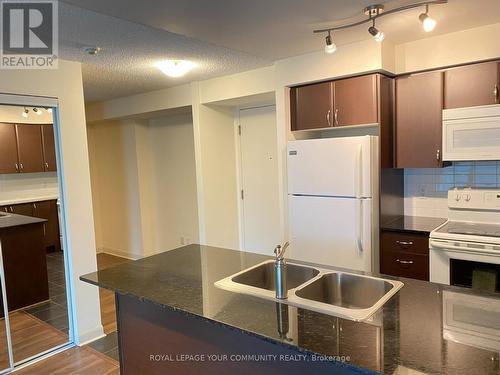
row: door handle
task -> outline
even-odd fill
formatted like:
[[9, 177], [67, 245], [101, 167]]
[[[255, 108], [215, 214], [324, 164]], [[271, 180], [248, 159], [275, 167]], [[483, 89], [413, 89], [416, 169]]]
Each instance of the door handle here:
[[440, 149], [437, 149], [436, 154], [436, 160], [439, 161], [440, 161], [441, 155], [441, 153]]
[[499, 94], [499, 90], [498, 85], [495, 85], [493, 92], [495, 98], [495, 102], [496, 100], [498, 103]]
[[396, 243], [402, 246], [411, 246], [413, 245], [413, 241], [396, 241]]
[[15, 168], [18, 173], [19, 171], [19, 164], [17, 163], [15, 163]]
[[331, 114], [331, 110], [329, 109], [326, 116], [327, 122], [329, 127], [330, 125], [331, 127], [331, 120], [330, 118]]
[[334, 117], [334, 121], [336, 126], [337, 125], [338, 127], [339, 123], [339, 117], [338, 115], [339, 111], [337, 107], [335, 110]]
[[359, 253], [363, 253], [364, 250], [363, 245], [363, 239], [362, 241], [364, 231], [363, 222], [364, 215], [363, 214], [363, 201], [362, 199], [358, 199], [358, 217], [359, 221], [358, 226], [358, 233], [356, 242], [358, 251]]
[[20, 163], [19, 166], [21, 171], [22, 171], [24, 167], [23, 168], [23, 163]]

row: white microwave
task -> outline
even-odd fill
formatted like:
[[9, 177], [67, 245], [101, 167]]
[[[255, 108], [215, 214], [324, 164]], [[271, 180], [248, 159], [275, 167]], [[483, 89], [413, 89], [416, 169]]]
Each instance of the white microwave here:
[[465, 108], [449, 109], [443, 111], [443, 161], [449, 161], [493, 160], [500, 160], [500, 105], [490, 105]]

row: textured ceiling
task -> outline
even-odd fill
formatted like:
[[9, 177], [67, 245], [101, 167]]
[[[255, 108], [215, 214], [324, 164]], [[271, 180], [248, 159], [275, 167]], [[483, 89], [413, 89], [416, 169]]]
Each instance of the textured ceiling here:
[[[183, 84], [191, 81], [200, 80], [268, 65], [270, 61], [226, 48], [150, 27], [60, 3], [59, 31], [60, 37], [60, 56], [64, 59], [82, 62], [85, 97], [87, 102], [105, 100]], [[167, 58], [192, 60], [198, 66], [183, 78], [169, 78], [153, 67], [156, 62]], [[83, 51], [83, 46], [100, 46], [103, 50], [96, 56], [86, 55]]]
[[[363, 0], [210, 0], [105, 0], [64, 0], [64, 1], [99, 13], [81, 10], [61, 3], [61, 16], [63, 45], [68, 45], [62, 50], [73, 59], [83, 59], [79, 47], [84, 44], [103, 46], [102, 54], [96, 58], [84, 57], [84, 78], [87, 100], [98, 100], [185, 83], [192, 80], [203, 79], [271, 64], [275, 60], [323, 49], [324, 35], [312, 35], [312, 29], [358, 20], [363, 17], [360, 12], [363, 7], [377, 1]], [[436, 31], [429, 34], [423, 32], [417, 19], [422, 8], [382, 18], [377, 25], [386, 33], [387, 39], [399, 43], [493, 23], [500, 22], [500, 0], [449, 0], [448, 4], [431, 6], [431, 15], [439, 21]], [[154, 61], [168, 57], [190, 59], [200, 64], [199, 68], [182, 79], [167, 79], [151, 67]], [[369, 38], [366, 25], [334, 33], [335, 42], [340, 45]], [[382, 1], [387, 9], [419, 0]]]

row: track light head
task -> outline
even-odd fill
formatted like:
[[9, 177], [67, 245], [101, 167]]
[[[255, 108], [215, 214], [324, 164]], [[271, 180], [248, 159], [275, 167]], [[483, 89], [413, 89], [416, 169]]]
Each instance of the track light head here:
[[27, 118], [28, 118], [29, 112], [29, 111], [25, 106], [24, 109], [22, 113], [22, 117]]
[[428, 13], [429, 11], [429, 5], [426, 5], [426, 12], [419, 15], [419, 19], [422, 24], [423, 28], [425, 32], [430, 32], [434, 30], [437, 23], [434, 19], [430, 17]]
[[326, 44], [325, 47], [325, 52], [329, 54], [333, 54], [336, 50], [337, 48], [331, 37], [331, 32], [328, 32], [328, 34], [325, 39]]
[[42, 113], [41, 109], [35, 107], [34, 109], [33, 107], [33, 112], [38, 115], [42, 115]]
[[373, 37], [377, 42], [381, 42], [384, 40], [385, 36], [385, 35], [382, 31], [378, 30], [375, 26], [375, 22], [372, 23], [374, 24], [370, 27], [369, 27], [368, 31]]

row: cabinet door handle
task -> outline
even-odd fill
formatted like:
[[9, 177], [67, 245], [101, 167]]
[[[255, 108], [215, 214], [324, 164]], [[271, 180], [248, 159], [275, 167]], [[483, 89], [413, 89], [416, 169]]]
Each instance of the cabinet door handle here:
[[37, 208], [37, 207], [36, 203], [33, 203], [33, 209], [36, 210]]
[[330, 125], [331, 127], [331, 120], [330, 118], [331, 114], [331, 110], [329, 109], [326, 116], [327, 122], [329, 127]]
[[48, 162], [45, 162], [45, 167], [48, 171], [49, 168], [49, 166]]
[[411, 246], [413, 245], [413, 241], [398, 241], [400, 240], [396, 241], [396, 243], [402, 246]]
[[18, 173], [19, 171], [19, 164], [17, 163], [15, 163], [15, 168]]
[[21, 171], [22, 171], [24, 167], [23, 168], [23, 163], [20, 163], [19, 166]]
[[498, 85], [495, 85], [495, 87], [493, 91], [494, 96], [496, 101], [498, 102], [499, 94], [499, 90]]
[[10, 206], [10, 212], [13, 213], [13, 208], [14, 207]]
[[440, 161], [441, 157], [440, 149], [437, 149], [436, 154], [436, 160], [439, 161]]
[[336, 109], [335, 110], [334, 116], [335, 124], [335, 125], [339, 125], [339, 121], [338, 112], [339, 112], [338, 108]]
[[397, 262], [403, 265], [410, 265], [414, 263], [414, 262], [410, 260], [411, 261], [396, 259], [396, 263]]

